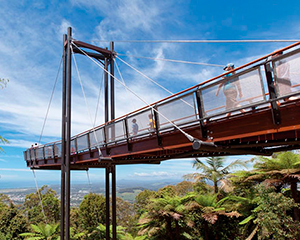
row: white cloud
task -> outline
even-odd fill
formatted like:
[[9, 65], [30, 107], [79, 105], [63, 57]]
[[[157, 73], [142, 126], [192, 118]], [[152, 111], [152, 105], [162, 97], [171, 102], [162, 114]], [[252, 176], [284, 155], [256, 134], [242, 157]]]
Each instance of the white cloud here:
[[[9, 144], [4, 146], [7, 147], [14, 147], [29, 148], [33, 143], [29, 141], [18, 139], [9, 139]], [[9, 156], [12, 157], [22, 157], [20, 156]]]
[[65, 19], [64, 19], [60, 22], [62, 23], [58, 26], [56, 26], [57, 32], [56, 30], [57, 35], [57, 39], [61, 41], [63, 40], [62, 36], [65, 34], [67, 34], [67, 30], [69, 26], [70, 27], [72, 28], [72, 35], [75, 39], [76, 37], [73, 32], [76, 32], [76, 28], [74, 28], [74, 27], [71, 23], [71, 22]]
[[163, 172], [159, 172], [143, 173], [139, 173], [135, 172], [134, 175], [134, 176], [143, 177], [155, 177], [162, 178], [160, 177], [164, 178], [177, 176], [177, 173], [171, 172], [173, 173]]
[[5, 171], [20, 172], [29, 172], [32, 170], [26, 169], [22, 169], [8, 168], [0, 168], [0, 171]]

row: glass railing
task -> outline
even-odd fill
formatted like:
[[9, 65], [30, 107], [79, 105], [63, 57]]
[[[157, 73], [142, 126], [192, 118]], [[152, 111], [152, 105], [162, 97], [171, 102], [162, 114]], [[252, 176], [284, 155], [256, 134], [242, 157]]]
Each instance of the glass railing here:
[[300, 91], [300, 54], [299, 52], [294, 54], [294, 52], [293, 52], [283, 55], [279, 54], [276, 59], [272, 61], [272, 65], [274, 70], [275, 85], [276, 87], [277, 95], [281, 97], [288, 97]]
[[[248, 66], [247, 69], [241, 69], [237, 71], [229, 76], [222, 76], [207, 83], [193, 88], [178, 95], [172, 96], [157, 103], [151, 107], [147, 107], [129, 114], [118, 119], [81, 134], [73, 137], [71, 141], [71, 154], [76, 154], [94, 149], [98, 147], [110, 146], [124, 142], [131, 142], [155, 134], [159, 134], [170, 129], [174, 129], [174, 125], [181, 127], [198, 124], [206, 119], [217, 118], [222, 118], [229, 113], [236, 114], [249, 111], [261, 106], [264, 106], [270, 102], [265, 66], [270, 63], [276, 93], [275, 93], [277, 101], [285, 101], [289, 97], [294, 97], [300, 94], [300, 49], [297, 49], [272, 58], [269, 57], [253, 66]], [[24, 153], [25, 161], [55, 158], [61, 157], [61, 142], [56, 142], [28, 149]]]
[[237, 109], [241, 109], [240, 111], [244, 112], [244, 108], [251, 106], [256, 105], [266, 100], [266, 94], [262, 78], [260, 65], [253, 68], [245, 70], [236, 74], [232, 74], [231, 76], [223, 77], [217, 82], [199, 89], [201, 98], [202, 105], [202, 109], [204, 118], [209, 118], [221, 115], [229, 112], [233, 112]]

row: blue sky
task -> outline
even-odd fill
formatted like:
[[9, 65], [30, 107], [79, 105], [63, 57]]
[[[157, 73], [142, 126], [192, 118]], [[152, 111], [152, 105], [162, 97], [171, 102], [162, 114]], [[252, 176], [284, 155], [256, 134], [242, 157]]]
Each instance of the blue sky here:
[[[0, 134], [11, 142], [3, 147], [6, 153], [0, 153], [0, 184], [12, 182], [17, 184], [23, 182], [33, 183], [32, 174], [26, 167], [22, 152], [33, 143], [39, 140], [51, 93], [59, 66], [62, 52], [62, 37], [70, 25], [73, 29], [73, 38], [103, 47], [110, 47], [105, 40], [197, 40], [300, 39], [300, 2], [296, 1], [253, 1], [169, 1], [144, 1], [140, 0], [116, 1], [101, 0], [39, 1], [10, 1], [0, 0], [0, 77], [11, 80], [6, 88], [0, 91]], [[222, 68], [174, 63], [128, 57], [120, 54], [189, 61], [224, 65], [229, 62], [234, 62], [238, 66], [281, 47], [289, 45], [289, 43], [145, 43], [115, 42], [115, 49], [123, 59], [174, 93], [222, 73]], [[117, 167], [118, 179], [134, 179], [138, 180], [149, 179], [179, 178], [184, 174], [193, 172], [191, 158], [182, 160], [171, 160], [155, 166], [142, 165], [122, 166]], [[101, 70], [89, 60], [81, 56], [76, 57], [91, 115], [95, 115], [99, 86], [102, 76]], [[150, 103], [169, 95], [119, 61], [118, 66], [127, 85]], [[75, 67], [73, 67], [74, 84], [73, 89], [73, 114], [72, 133], [76, 134], [92, 127], [83, 98]], [[61, 74], [59, 78], [42, 138], [42, 143], [59, 140], [60, 136], [61, 99]], [[129, 94], [120, 84], [116, 84], [116, 116], [120, 116], [145, 105], [134, 96]], [[59, 182], [60, 175], [59, 171], [36, 171], [38, 181], [51, 182]], [[92, 182], [97, 182], [104, 178], [103, 169], [89, 171]], [[85, 172], [72, 173], [72, 180], [87, 181]], [[103, 122], [103, 108], [100, 103], [97, 125]], [[236, 156], [227, 161], [239, 158], [248, 159], [252, 156]]]

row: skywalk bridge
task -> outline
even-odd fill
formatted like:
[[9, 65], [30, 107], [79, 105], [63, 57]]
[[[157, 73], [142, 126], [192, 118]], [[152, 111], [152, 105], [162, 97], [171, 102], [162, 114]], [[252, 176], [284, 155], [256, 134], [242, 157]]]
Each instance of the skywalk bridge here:
[[[33, 170], [38, 169], [61, 170], [61, 204], [60, 239], [70, 240], [70, 200], [71, 170], [86, 170], [90, 168], [105, 168], [106, 223], [106, 240], [110, 239], [110, 222], [112, 226], [112, 239], [117, 240], [116, 195], [116, 165], [129, 164], [158, 164], [162, 161], [170, 159], [209, 156], [239, 155], [243, 154], [270, 155], [275, 151], [279, 151], [300, 148], [298, 137], [300, 133], [300, 42], [269, 54], [254, 61], [154, 103], [118, 118], [114, 115], [114, 80], [119, 81], [114, 75], [114, 60], [118, 57], [114, 51], [114, 46], [112, 41], [109, 50], [72, 39], [72, 29], [68, 27], [68, 35], [64, 35], [63, 41], [62, 132], [62, 140], [27, 149], [24, 153], [24, 157], [28, 166]], [[85, 55], [97, 63], [104, 70], [105, 102], [104, 114], [105, 118], [104, 124], [71, 137], [71, 97], [72, 73], [71, 69], [72, 57], [75, 53]], [[228, 84], [233, 91], [228, 96]], [[108, 82], [108, 75], [110, 75], [110, 86]]]
[[[233, 75], [225, 77], [226, 73], [218, 76], [147, 106], [72, 137], [70, 147], [70, 169], [83, 169], [105, 167], [111, 165], [134, 164], [157, 164], [164, 160], [183, 158], [250, 154], [257, 155], [271, 155], [273, 152], [300, 148], [300, 97], [300, 51], [299, 42], [269, 54], [245, 65], [232, 70]], [[62, 160], [62, 142], [58, 141], [25, 150], [24, 155], [28, 167], [32, 169], [61, 169]], [[241, 93], [237, 98], [238, 103], [226, 108], [226, 98], [222, 91], [223, 85], [229, 81], [236, 85], [240, 85]], [[80, 53], [79, 47], [88, 47], [80, 42], [74, 42], [76, 52]], [[132, 124], [134, 118], [138, 126], [138, 131], [133, 133]], [[216, 96], [218, 87], [222, 87], [220, 93]]]

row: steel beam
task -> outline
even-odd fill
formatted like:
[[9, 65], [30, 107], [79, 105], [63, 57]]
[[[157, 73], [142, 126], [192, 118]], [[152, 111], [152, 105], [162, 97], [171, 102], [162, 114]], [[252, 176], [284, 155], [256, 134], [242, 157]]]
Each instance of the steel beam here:
[[66, 214], [66, 240], [70, 240], [70, 172], [70, 156], [71, 134], [71, 82], [71, 50], [72, 30], [70, 26], [68, 29], [67, 48], [67, 91], [66, 89], [67, 94], [66, 111], [67, 115], [66, 126]]
[[[65, 226], [65, 142], [66, 144], [65, 139], [66, 134], [65, 130], [66, 118], [66, 71], [67, 65], [66, 52], [66, 48], [65, 43], [67, 39], [66, 33], [63, 37], [63, 69], [62, 90], [62, 131], [61, 129], [62, 137], [61, 158], [62, 158], [61, 163], [61, 207], [60, 214], [61, 212], [60, 221], [60, 239], [64, 240], [64, 236], [65, 230], [64, 232]], [[54, 147], [53, 148], [53, 157], [55, 156]]]
[[113, 240], [117, 240], [117, 230], [116, 213], [116, 166], [114, 165], [113, 164], [111, 168], [112, 186], [112, 232]]
[[[270, 100], [276, 99], [277, 97], [275, 84], [274, 80], [272, 76], [272, 72], [271, 70], [270, 63], [266, 63], [265, 65], [266, 77], [268, 85], [269, 94]], [[269, 104], [271, 104], [271, 107], [273, 122], [276, 126], [277, 125], [281, 124], [281, 116], [277, 103], [277, 101], [273, 101]]]
[[106, 176], [105, 180], [106, 184], [106, 240], [110, 240], [110, 180], [109, 176], [110, 172], [110, 166], [108, 166], [107, 168], [106, 166], [105, 172]]

